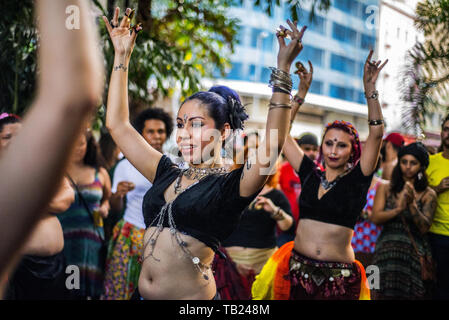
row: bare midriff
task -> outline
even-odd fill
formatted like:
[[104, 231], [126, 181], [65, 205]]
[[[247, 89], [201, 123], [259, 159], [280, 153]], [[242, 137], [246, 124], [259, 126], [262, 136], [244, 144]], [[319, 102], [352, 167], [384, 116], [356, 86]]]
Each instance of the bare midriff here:
[[[168, 228], [164, 228], [161, 232], [156, 242], [152, 256], [148, 256], [151, 251], [151, 245], [147, 245], [144, 251], [145, 261], [144, 259], [138, 285], [140, 295], [147, 300], [182, 300], [186, 299], [197, 300], [212, 300], [216, 293], [216, 287], [213, 274], [210, 268], [206, 270], [208, 279], [206, 280], [203, 275], [194, 264], [191, 259], [180, 247], [171, 233]], [[179, 233], [180, 237], [187, 243], [187, 249], [205, 265], [210, 266], [214, 258], [214, 251], [202, 242], [190, 236]], [[151, 227], [146, 230], [144, 238], [144, 243], [146, 243], [156, 227]]]
[[351, 245], [351, 241], [353, 233], [352, 229], [342, 226], [322, 222], [309, 219], [300, 219], [298, 225], [294, 242], [294, 249], [301, 254], [305, 256], [316, 260], [330, 262], [352, 263], [355, 259], [354, 251]]
[[64, 240], [63, 231], [60, 223], [57, 217], [50, 214], [46, 214], [37, 224], [22, 250], [23, 254], [47, 257], [54, 255], [62, 251], [64, 246]]

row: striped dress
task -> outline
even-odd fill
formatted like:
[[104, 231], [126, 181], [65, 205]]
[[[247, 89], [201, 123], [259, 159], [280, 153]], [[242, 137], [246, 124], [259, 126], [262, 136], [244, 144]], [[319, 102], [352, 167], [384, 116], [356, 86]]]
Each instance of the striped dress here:
[[[80, 290], [73, 289], [73, 296], [79, 299], [89, 298], [98, 299], [102, 293], [103, 287], [103, 272], [100, 256], [100, 251], [102, 246], [102, 242], [99, 233], [104, 237], [104, 232], [103, 227], [94, 227], [93, 221], [82, 202], [77, 193], [75, 193], [75, 200], [68, 210], [58, 215], [60, 221], [63, 229], [64, 237], [64, 246], [63, 253], [65, 257], [67, 265], [74, 265], [78, 267], [80, 272]], [[90, 208], [91, 212], [99, 209], [103, 193], [103, 187], [99, 179], [97, 170], [95, 173], [95, 179], [93, 183], [86, 185], [78, 185], [79, 189]]]
[[[431, 255], [431, 248], [426, 234], [422, 235], [413, 221], [410, 212], [407, 208], [397, 216], [387, 222], [383, 225], [383, 229], [377, 241], [372, 264], [378, 266], [380, 273], [380, 290], [374, 290], [374, 295], [376, 299], [422, 299], [429, 298], [429, 284], [423, 282], [421, 278], [421, 266], [418, 255], [416, 253], [400, 216], [403, 215], [419, 251]], [[387, 198], [385, 210], [390, 210], [395, 208], [395, 201], [391, 195]], [[423, 206], [418, 200], [418, 206]]]

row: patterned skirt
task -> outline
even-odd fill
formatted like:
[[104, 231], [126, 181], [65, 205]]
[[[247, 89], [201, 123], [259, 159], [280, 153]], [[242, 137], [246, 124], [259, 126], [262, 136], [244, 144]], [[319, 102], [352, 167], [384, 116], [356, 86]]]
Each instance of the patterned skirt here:
[[143, 246], [143, 240], [145, 229], [141, 229], [130, 223], [126, 222], [122, 219], [116, 225], [113, 230], [113, 234], [109, 243], [108, 254], [106, 262], [106, 267], [104, 287], [104, 294], [103, 299], [108, 300], [129, 300], [133, 294], [137, 286], [141, 268], [141, 253]]
[[[409, 238], [400, 222], [396, 221], [390, 223], [385, 227], [377, 242], [372, 264], [378, 266], [380, 273], [380, 289], [373, 292], [375, 300], [392, 299], [423, 299], [430, 298], [431, 284], [424, 282], [421, 277], [421, 266], [419, 258], [416, 254]], [[428, 253], [431, 249], [425, 236], [415, 238], [420, 251]]]

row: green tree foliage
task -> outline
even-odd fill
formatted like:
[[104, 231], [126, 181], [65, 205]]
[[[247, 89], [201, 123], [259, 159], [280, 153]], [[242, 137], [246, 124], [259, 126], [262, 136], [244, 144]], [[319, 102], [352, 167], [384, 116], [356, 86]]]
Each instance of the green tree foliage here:
[[449, 0], [426, 0], [418, 3], [416, 10], [415, 26], [424, 33], [425, 39], [423, 43], [416, 43], [414, 47], [408, 52], [408, 57], [403, 76], [405, 80], [402, 90], [402, 98], [406, 103], [404, 110], [404, 125], [412, 130], [416, 134], [422, 133], [423, 129], [426, 125], [426, 121], [433, 112], [444, 109], [449, 110], [446, 103], [449, 91], [449, 40], [448, 36], [449, 30]]
[[0, 110], [15, 113], [22, 114], [24, 110], [32, 101], [34, 92], [37, 60], [36, 54], [37, 46], [37, 35], [34, 27], [33, 4], [33, 0], [24, 0], [22, 1], [1, 1], [0, 9], [3, 13], [0, 19], [0, 86], [1, 90], [0, 97]]
[[[132, 24], [142, 23], [143, 29], [139, 34], [130, 64], [129, 91], [131, 111], [143, 105], [151, 105], [157, 98], [169, 96], [177, 86], [184, 97], [202, 88], [199, 81], [204, 77], [209, 77], [218, 70], [223, 76], [230, 65], [229, 57], [233, 53], [239, 30], [239, 20], [230, 17], [229, 10], [232, 5], [242, 5], [243, 0], [109, 0], [105, 1], [91, 0], [98, 12], [98, 22], [106, 69], [111, 71], [114, 57], [112, 44], [100, 15], [105, 15], [111, 19], [115, 6], [120, 6], [123, 12], [125, 7], [135, 8], [136, 12]], [[0, 77], [2, 92], [0, 101], [2, 110], [23, 114], [32, 99], [35, 88], [36, 60], [36, 35], [33, 18], [33, 1], [2, 0], [0, 6], [1, 12], [8, 12], [0, 20], [1, 61], [2, 70]], [[288, 0], [287, 4], [291, 7], [292, 20], [296, 20], [302, 3], [312, 3], [311, 19], [316, 10], [328, 10], [331, 0]], [[253, 0], [255, 6], [261, 7], [267, 14], [272, 15], [274, 7], [281, 5], [280, 0]], [[107, 77], [103, 100], [106, 101], [110, 73], [106, 71]]]

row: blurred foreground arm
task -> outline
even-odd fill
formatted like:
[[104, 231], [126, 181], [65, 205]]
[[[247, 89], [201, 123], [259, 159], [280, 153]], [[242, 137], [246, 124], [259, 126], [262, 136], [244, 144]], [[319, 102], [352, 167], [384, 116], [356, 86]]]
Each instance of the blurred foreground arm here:
[[[101, 57], [97, 45], [97, 33], [89, 12], [89, 0], [40, 0], [35, 2], [39, 25], [40, 44], [39, 53], [39, 72], [37, 96], [24, 120], [22, 129], [0, 160], [0, 233], [2, 237], [0, 244], [0, 277], [4, 274], [5, 270], [18, 253], [30, 232], [58, 188], [75, 139], [91, 113], [98, 104], [103, 87], [103, 70]], [[65, 24], [70, 15], [65, 12], [70, 5], [79, 10], [80, 28], [69, 30]]]

